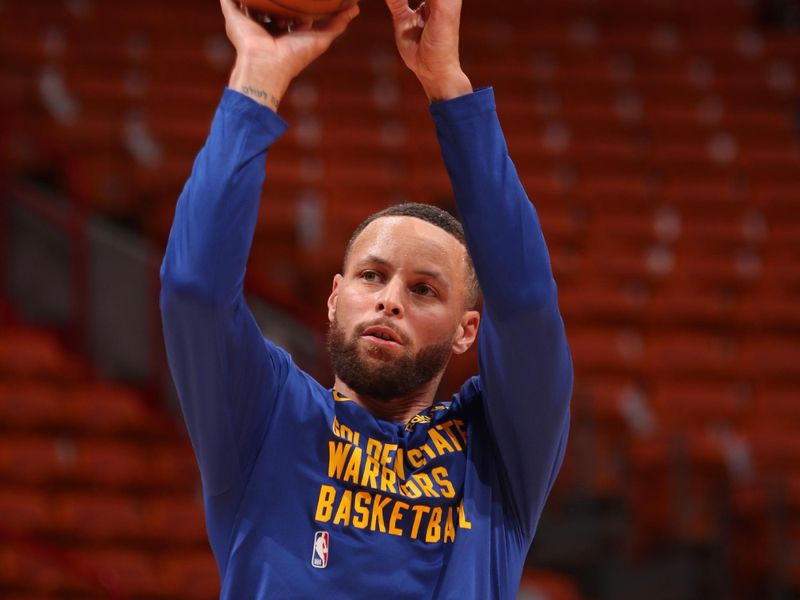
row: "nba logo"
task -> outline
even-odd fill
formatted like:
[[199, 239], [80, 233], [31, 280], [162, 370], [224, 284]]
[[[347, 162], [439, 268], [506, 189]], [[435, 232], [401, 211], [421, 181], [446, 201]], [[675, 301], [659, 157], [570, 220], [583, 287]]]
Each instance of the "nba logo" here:
[[328, 563], [329, 541], [329, 534], [324, 531], [319, 531], [315, 533], [313, 551], [311, 565], [316, 568], [326, 568]]

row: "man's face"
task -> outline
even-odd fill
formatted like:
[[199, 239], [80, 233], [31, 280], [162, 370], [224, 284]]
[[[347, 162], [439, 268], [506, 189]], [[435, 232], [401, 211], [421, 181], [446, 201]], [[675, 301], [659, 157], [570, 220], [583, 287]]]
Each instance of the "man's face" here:
[[328, 301], [330, 328], [328, 339], [334, 370], [341, 380], [356, 392], [378, 400], [387, 400], [407, 396], [417, 391], [442, 371], [452, 353], [461, 354], [470, 347], [476, 336], [479, 317], [477, 311], [465, 310], [466, 286], [466, 250], [454, 237], [438, 227], [414, 217], [393, 216], [379, 218], [368, 225], [353, 243], [344, 273], [334, 278], [332, 293]]

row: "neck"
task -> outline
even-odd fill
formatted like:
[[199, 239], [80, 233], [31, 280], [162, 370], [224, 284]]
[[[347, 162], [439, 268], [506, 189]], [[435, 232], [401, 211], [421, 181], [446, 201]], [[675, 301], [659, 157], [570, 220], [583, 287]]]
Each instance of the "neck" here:
[[415, 415], [432, 405], [442, 376], [443, 371], [422, 388], [413, 394], [403, 397], [395, 398], [388, 400], [379, 400], [358, 394], [350, 388], [337, 376], [335, 378], [334, 389], [342, 395], [348, 398], [369, 411], [374, 416], [382, 420], [398, 423], [407, 423]]

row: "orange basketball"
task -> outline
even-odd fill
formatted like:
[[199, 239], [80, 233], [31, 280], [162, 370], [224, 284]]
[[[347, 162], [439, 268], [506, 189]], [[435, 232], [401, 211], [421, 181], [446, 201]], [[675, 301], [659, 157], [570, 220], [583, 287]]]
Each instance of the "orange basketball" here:
[[359, 0], [244, 0], [244, 4], [249, 8], [264, 14], [271, 16], [294, 19], [323, 18], [344, 10], [357, 3]]

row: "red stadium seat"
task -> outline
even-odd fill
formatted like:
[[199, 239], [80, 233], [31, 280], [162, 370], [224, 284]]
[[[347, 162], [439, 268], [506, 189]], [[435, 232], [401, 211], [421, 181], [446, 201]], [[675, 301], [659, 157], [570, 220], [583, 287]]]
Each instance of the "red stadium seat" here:
[[105, 547], [75, 552], [75, 558], [105, 586], [114, 593], [122, 597], [147, 597], [163, 594], [164, 590], [158, 585], [158, 567], [151, 551], [139, 551], [128, 549], [124, 547]]
[[577, 321], [585, 322], [608, 321], [630, 324], [642, 322], [645, 315], [649, 301], [647, 292], [642, 292], [634, 286], [615, 285], [600, 281], [596, 283], [584, 280], [581, 284], [561, 288], [559, 292], [559, 305], [562, 313], [570, 323]]
[[154, 497], [143, 506], [144, 518], [143, 527], [149, 537], [163, 543], [186, 543], [200, 546], [207, 543], [204, 515], [202, 504], [195, 496], [180, 495], [172, 496]]
[[77, 384], [67, 389], [64, 395], [64, 401], [67, 406], [68, 416], [71, 426], [95, 432], [110, 433], [134, 433], [147, 437], [159, 434], [164, 429], [154, 417], [154, 413], [146, 406], [144, 399], [131, 388], [107, 383]]
[[797, 381], [800, 376], [797, 357], [800, 356], [800, 340], [795, 336], [777, 334], [779, 335], [752, 337], [743, 344], [740, 365], [741, 372], [747, 374], [756, 380], [782, 380]]
[[712, 324], [725, 325], [731, 323], [737, 313], [737, 307], [736, 298], [729, 292], [723, 292], [713, 287], [697, 286], [698, 282], [682, 281], [672, 281], [669, 286], [655, 294], [648, 307], [647, 318], [649, 322], [666, 324], [683, 327], [702, 327]]
[[729, 336], [706, 334], [688, 330], [665, 333], [648, 339], [646, 364], [650, 372], [674, 376], [702, 375], [732, 378], [735, 372], [739, 353], [737, 341]]
[[51, 520], [51, 501], [43, 491], [21, 487], [1, 487], [0, 492], [0, 512], [3, 516], [1, 525], [5, 528], [11, 528], [19, 532], [39, 532], [48, 528]]
[[671, 430], [701, 429], [722, 427], [738, 429], [746, 422], [751, 413], [751, 400], [748, 389], [729, 381], [685, 380], [666, 379], [657, 382], [651, 391], [649, 403], [653, 410], [659, 426]]
[[67, 538], [78, 537], [84, 541], [93, 542], [126, 541], [138, 539], [142, 534], [142, 516], [136, 501], [128, 495], [113, 495], [87, 491], [75, 493], [61, 493], [53, 496], [53, 528]]
[[65, 406], [63, 395], [57, 386], [43, 382], [35, 381], [21, 381], [13, 380], [0, 380], [0, 423], [7, 428], [13, 428], [19, 431], [53, 428], [63, 424], [63, 411]]
[[800, 446], [797, 442], [796, 430], [792, 428], [790, 423], [773, 421], [769, 422], [752, 423], [746, 433], [746, 437], [756, 472], [766, 480], [785, 474], [800, 475]]
[[175, 598], [190, 600], [211, 600], [219, 596], [219, 578], [217, 566], [211, 554], [207, 552], [176, 552], [162, 555], [159, 565], [160, 576], [159, 589]]
[[48, 598], [61, 597], [80, 597], [90, 599], [98, 598], [102, 590], [90, 580], [73, 572], [67, 565], [61, 564], [55, 559], [24, 545], [7, 544], [0, 544], [0, 588], [12, 590], [24, 598], [33, 598], [40, 594]]
[[783, 424], [794, 428], [800, 426], [800, 388], [800, 384], [793, 384], [766, 384], [757, 387], [753, 403], [753, 418], [754, 424], [762, 423]]
[[175, 491], [190, 492], [196, 491], [200, 482], [199, 469], [191, 447], [185, 440], [179, 443], [167, 443], [151, 448], [147, 455], [149, 465], [147, 477], [152, 484], [157, 484], [162, 488]]
[[637, 545], [642, 548], [668, 543], [671, 539], [706, 543], [721, 532], [723, 524], [717, 506], [726, 493], [730, 476], [724, 438], [701, 431], [700, 432], [674, 433], [636, 442], [631, 449], [631, 476], [628, 496], [631, 503]]
[[570, 347], [577, 372], [587, 371], [626, 372], [635, 372], [640, 368], [644, 349], [644, 341], [642, 337], [636, 330], [621, 328], [587, 328], [573, 329], [568, 332]]
[[0, 477], [3, 481], [36, 484], [62, 479], [66, 473], [71, 462], [71, 456], [68, 445], [64, 445], [51, 438], [37, 436], [5, 435], [0, 437]]
[[151, 467], [146, 450], [138, 444], [132, 443], [105, 441], [88, 438], [78, 441], [75, 445], [74, 466], [70, 474], [74, 480], [103, 487], [136, 487], [153, 485], [150, 475]]
[[65, 353], [58, 342], [52, 335], [32, 329], [20, 328], [7, 328], [0, 332], [0, 374], [11, 375], [18, 377], [39, 377], [56, 380], [73, 380], [85, 373], [85, 367], [78, 359]]

